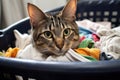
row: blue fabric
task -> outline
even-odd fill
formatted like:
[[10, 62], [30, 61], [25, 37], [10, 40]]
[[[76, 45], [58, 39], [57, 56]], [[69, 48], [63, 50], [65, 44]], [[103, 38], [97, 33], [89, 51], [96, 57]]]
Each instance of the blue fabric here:
[[95, 32], [92, 31], [83, 27], [80, 27], [79, 25], [79, 34], [86, 37], [86, 38], [93, 39], [92, 34], [94, 33], [95, 35]]

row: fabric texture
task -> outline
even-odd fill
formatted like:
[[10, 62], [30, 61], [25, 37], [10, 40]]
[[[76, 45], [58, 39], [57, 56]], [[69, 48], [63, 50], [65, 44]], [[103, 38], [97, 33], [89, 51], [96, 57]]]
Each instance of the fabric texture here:
[[99, 60], [100, 50], [101, 49], [95, 48], [89, 48], [91, 49], [87, 48], [79, 48], [74, 50], [76, 51], [76, 52], [83, 55], [90, 56], [91, 56], [96, 59]]
[[107, 54], [113, 56], [114, 59], [120, 59], [120, 45], [119, 47], [120, 43], [120, 31], [113, 29], [109, 29], [101, 28], [100, 30], [99, 28], [97, 32], [100, 37], [100, 41], [96, 42], [95, 46], [101, 50], [101, 52], [105, 52]]

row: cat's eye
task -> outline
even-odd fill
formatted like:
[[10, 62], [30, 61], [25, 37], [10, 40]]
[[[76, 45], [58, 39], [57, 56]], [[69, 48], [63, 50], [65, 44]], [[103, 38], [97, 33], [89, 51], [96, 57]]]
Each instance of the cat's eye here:
[[68, 36], [70, 33], [70, 29], [68, 28], [64, 30], [63, 34], [66, 36]]
[[48, 38], [52, 38], [52, 33], [49, 31], [45, 31], [44, 34], [45, 37]]

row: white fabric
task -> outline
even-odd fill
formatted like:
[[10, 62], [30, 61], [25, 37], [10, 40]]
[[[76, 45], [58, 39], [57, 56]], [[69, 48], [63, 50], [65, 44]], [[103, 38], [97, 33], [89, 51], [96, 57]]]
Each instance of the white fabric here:
[[100, 36], [100, 41], [95, 44], [97, 48], [100, 48], [101, 52], [105, 52], [105, 53], [110, 55], [113, 56], [114, 59], [120, 59], [120, 31], [117, 29], [108, 29], [110, 30], [103, 28], [102, 30], [102, 28], [97, 31], [97, 32]]
[[15, 41], [16, 47], [17, 47], [21, 49], [23, 49], [32, 42], [32, 36], [27, 34], [28, 33], [22, 34], [17, 30], [14, 30], [14, 34], [16, 39], [16, 43]]

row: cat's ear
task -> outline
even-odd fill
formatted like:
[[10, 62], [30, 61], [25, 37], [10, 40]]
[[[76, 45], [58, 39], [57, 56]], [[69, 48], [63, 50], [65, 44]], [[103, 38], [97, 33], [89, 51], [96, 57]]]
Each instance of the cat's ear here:
[[77, 5], [77, 0], [69, 0], [69, 1], [65, 7], [63, 8], [62, 13], [62, 17], [68, 20], [73, 20], [71, 21], [75, 20], [76, 17], [75, 17]]
[[40, 23], [40, 21], [44, 20], [46, 17], [45, 13], [36, 6], [32, 4], [28, 3], [28, 12], [32, 26], [33, 26], [33, 29], [37, 27], [38, 27], [38, 23]]

